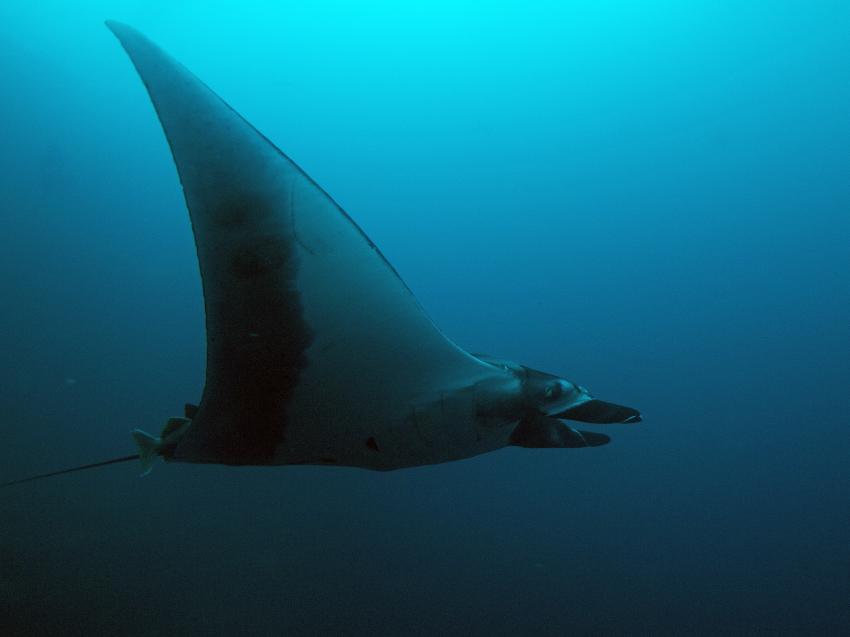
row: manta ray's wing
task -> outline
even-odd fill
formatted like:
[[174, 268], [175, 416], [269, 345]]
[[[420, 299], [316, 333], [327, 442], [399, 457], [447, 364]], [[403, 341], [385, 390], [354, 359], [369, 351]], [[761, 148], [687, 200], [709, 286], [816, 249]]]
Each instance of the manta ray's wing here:
[[434, 326], [390, 264], [347, 214], [304, 172], [190, 72], [134, 29], [118, 23], [108, 22], [144, 81], [170, 145], [191, 217], [203, 285], [207, 334], [206, 385], [191, 427], [172, 453], [173, 459], [236, 464], [266, 464], [272, 462], [277, 448], [288, 438], [289, 424], [309, 422], [315, 431], [301, 440], [326, 441], [354, 422], [389, 417], [406, 408], [418, 392], [449, 379], [474, 378], [485, 366], [447, 340]]

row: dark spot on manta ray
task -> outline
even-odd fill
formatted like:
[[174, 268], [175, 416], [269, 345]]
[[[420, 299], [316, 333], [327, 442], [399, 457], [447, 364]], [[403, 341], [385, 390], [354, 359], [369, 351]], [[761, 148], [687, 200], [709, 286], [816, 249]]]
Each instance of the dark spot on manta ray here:
[[221, 200], [217, 202], [210, 214], [210, 219], [224, 228], [234, 229], [254, 223], [258, 220], [274, 214], [274, 208], [268, 204], [267, 199], [261, 196], [254, 196], [243, 191], [232, 192], [229, 196], [222, 194]]
[[253, 241], [234, 250], [230, 261], [231, 271], [234, 276], [241, 280], [257, 278], [279, 270], [285, 264], [289, 246], [283, 238], [266, 237], [264, 239]]
[[[205, 220], [202, 209], [192, 215], [196, 236], [215, 239], [198, 242], [207, 321], [207, 375], [203, 396], [192, 428], [181, 441], [174, 457], [192, 456], [198, 461], [213, 461], [226, 464], [267, 464], [272, 462], [276, 449], [284, 442], [287, 423], [286, 406], [308, 362], [306, 352], [315, 337], [305, 319], [296, 279], [297, 268], [291, 231], [269, 216], [269, 203], [245, 191], [247, 203], [239, 205], [239, 216], [232, 209], [228, 219]], [[226, 196], [231, 205], [236, 196], [230, 191]], [[229, 223], [238, 225], [221, 229]]]
[[326, 457], [322, 457], [321, 459], [320, 457], [320, 461], [324, 463], [331, 464], [335, 463], [338, 461], [334, 458]]
[[366, 446], [376, 452], [380, 451], [375, 438], [373, 437], [369, 437], [366, 442]]

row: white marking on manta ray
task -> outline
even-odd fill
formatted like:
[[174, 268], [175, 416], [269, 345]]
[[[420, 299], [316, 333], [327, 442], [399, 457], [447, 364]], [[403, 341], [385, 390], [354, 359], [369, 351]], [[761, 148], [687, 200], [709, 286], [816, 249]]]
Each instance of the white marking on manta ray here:
[[333, 464], [377, 470], [389, 470], [463, 459], [511, 445], [526, 447], [592, 447], [610, 442], [606, 435], [572, 429], [562, 419], [600, 424], [640, 422], [637, 410], [596, 400], [581, 385], [511, 362], [465, 352], [437, 330], [389, 262], [341, 207], [284, 154], [190, 72], [132, 27], [107, 21], [141, 77], [169, 143], [191, 219], [203, 285], [207, 336], [206, 384], [199, 406], [187, 405], [185, 417], [169, 419], [159, 436], [133, 431], [139, 454], [6, 483], [1, 486], [139, 458], [145, 475], [158, 457], [174, 462], [256, 465]]

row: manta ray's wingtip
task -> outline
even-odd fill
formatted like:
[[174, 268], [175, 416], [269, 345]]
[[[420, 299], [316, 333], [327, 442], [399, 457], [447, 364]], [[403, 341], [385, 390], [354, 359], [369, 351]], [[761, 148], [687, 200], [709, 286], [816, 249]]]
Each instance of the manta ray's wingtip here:
[[104, 20], [104, 24], [113, 34], [118, 35], [117, 31], [119, 31], [124, 28], [128, 26], [124, 24], [115, 20], [109, 19]]
[[109, 19], [105, 19], [104, 23], [107, 28], [114, 33], [118, 30], [132, 28], [124, 23], [115, 20]]
[[104, 24], [115, 37], [116, 37], [123, 45], [127, 38], [136, 37], [143, 37], [141, 33], [133, 27], [128, 24], [119, 21], [108, 19], [104, 20]]

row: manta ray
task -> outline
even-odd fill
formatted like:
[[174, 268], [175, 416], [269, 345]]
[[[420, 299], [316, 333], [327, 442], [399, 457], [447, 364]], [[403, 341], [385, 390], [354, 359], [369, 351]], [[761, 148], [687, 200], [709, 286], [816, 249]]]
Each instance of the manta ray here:
[[509, 446], [536, 448], [596, 447], [610, 442], [607, 435], [571, 428], [564, 420], [598, 424], [640, 422], [638, 410], [598, 400], [580, 385], [511, 361], [462, 350], [435, 326], [394, 268], [349, 215], [294, 162], [187, 69], [131, 26], [108, 20], [107, 25], [123, 46], [146, 88], [170, 146], [191, 220], [203, 289], [206, 333], [206, 378], [199, 404], [186, 404], [184, 416], [168, 419], [158, 437], [135, 429], [138, 454], [14, 481], [10, 484], [139, 458], [146, 474], [155, 460], [233, 465], [336, 465], [384, 471], [460, 460]]

